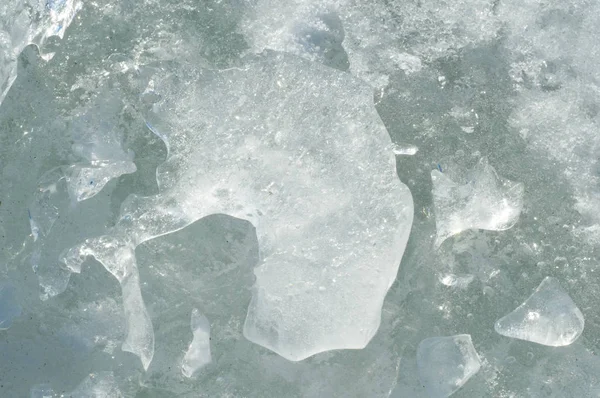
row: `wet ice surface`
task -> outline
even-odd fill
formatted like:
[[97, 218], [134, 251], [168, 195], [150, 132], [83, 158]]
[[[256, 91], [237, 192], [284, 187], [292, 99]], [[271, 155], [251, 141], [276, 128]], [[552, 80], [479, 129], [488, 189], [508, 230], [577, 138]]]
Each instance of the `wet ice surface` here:
[[584, 328], [584, 317], [580, 310], [555, 278], [547, 277], [527, 300], [513, 311], [497, 321], [494, 329], [503, 336], [525, 340], [549, 346], [563, 346], [571, 344], [580, 336]]
[[[600, 247], [598, 4], [576, 1], [391, 2], [386, 0], [198, 1], [192, 0], [2, 2], [0, 6], [0, 278], [10, 289], [0, 295], [0, 396], [40, 394], [120, 394], [127, 397], [429, 397], [416, 359], [424, 336], [470, 335], [480, 359], [480, 371], [452, 394], [453, 397], [586, 397], [599, 395], [598, 248]], [[386, 200], [350, 171], [358, 159], [395, 161], [398, 178], [411, 189], [415, 217], [406, 247], [383, 241], [372, 203], [406, 203], [401, 197]], [[280, 157], [264, 168], [263, 178], [283, 172], [285, 179], [264, 181], [253, 172], [265, 143], [251, 141], [236, 146], [250, 158], [235, 161], [231, 145], [201, 151], [214, 136], [227, 142], [227, 130], [263, 137], [266, 121], [300, 165]], [[195, 307], [210, 320], [211, 363], [185, 378], [181, 365], [194, 339], [189, 319]], [[290, 215], [285, 198], [307, 197], [294, 222], [273, 229], [289, 251], [271, 243], [278, 240], [266, 234], [275, 218], [263, 209], [262, 193]], [[354, 275], [342, 267], [316, 265], [317, 252], [332, 263], [388, 252], [390, 261], [363, 261]], [[318, 212], [340, 208], [339, 221], [323, 228], [303, 229]], [[293, 130], [298, 140], [327, 148], [327, 156], [316, 159], [283, 133]], [[286, 55], [270, 61], [285, 79], [276, 79], [258, 66], [269, 49]], [[450, 353], [435, 359], [447, 365], [440, 374], [463, 380], [459, 368], [449, 363], [463, 356]], [[91, 258], [68, 257], [69, 249], [98, 241]], [[376, 135], [376, 151], [357, 150], [364, 130]], [[334, 233], [353, 223], [364, 226], [354, 240]], [[493, 325], [507, 315], [513, 336], [502, 336]], [[525, 318], [518, 308], [545, 281]], [[264, 271], [295, 270], [277, 277], [279, 292]], [[217, 165], [236, 171], [209, 182]], [[334, 182], [303, 171], [327, 168]], [[432, 384], [449, 393], [453, 384], [441, 377]], [[294, 191], [302, 186], [324, 191], [317, 197]], [[95, 254], [115, 250], [114, 262]], [[337, 146], [320, 145], [319, 137], [329, 137]], [[286, 258], [304, 259], [287, 268]], [[301, 243], [312, 235], [315, 247]]]
[[444, 398], [451, 395], [460, 388], [481, 369], [481, 361], [473, 345], [470, 335], [457, 335], [455, 336], [429, 338], [422, 341], [417, 348], [417, 363], [420, 379], [432, 398]]

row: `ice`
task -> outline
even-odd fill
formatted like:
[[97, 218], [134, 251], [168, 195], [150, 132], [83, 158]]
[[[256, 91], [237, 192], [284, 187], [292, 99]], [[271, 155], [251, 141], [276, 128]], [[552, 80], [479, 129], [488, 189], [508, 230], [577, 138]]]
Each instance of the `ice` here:
[[30, 398], [59, 398], [63, 397], [76, 398], [122, 398], [124, 397], [119, 388], [113, 372], [106, 371], [96, 373], [92, 373], [85, 379], [71, 392], [63, 394], [57, 394], [50, 385], [44, 384], [35, 386], [30, 389]]
[[47, 384], [40, 384], [42, 385], [37, 385], [31, 388], [30, 391], [30, 398], [55, 398], [56, 396], [51, 386]]
[[39, 180], [27, 209], [23, 211], [22, 218], [29, 220], [33, 240], [31, 253], [29, 261], [38, 279], [41, 288], [40, 297], [43, 301], [53, 297], [63, 292], [67, 287], [72, 271], [59, 262], [59, 258], [65, 251], [81, 240], [81, 235], [98, 234], [106, 230], [106, 225], [112, 217], [110, 203], [105, 199], [110, 193], [106, 191], [106, 196], [99, 195], [82, 202], [77, 202], [71, 195], [68, 173], [70, 168], [66, 166], [60, 166], [47, 171]]
[[91, 104], [80, 111], [83, 115], [77, 115], [71, 123], [71, 135], [73, 139], [72, 150], [83, 160], [68, 167], [66, 175], [70, 196], [75, 200], [80, 201], [88, 199], [98, 193], [112, 179], [125, 174], [133, 173], [137, 170], [133, 160], [133, 154], [125, 151], [123, 147], [123, 137], [122, 128], [118, 125], [120, 116], [124, 111], [125, 106], [117, 94], [104, 87]]
[[433, 198], [437, 232], [435, 243], [439, 247], [447, 238], [469, 229], [480, 229], [496, 231], [508, 230], [517, 222], [523, 206], [524, 185], [500, 177], [486, 159], [482, 158], [471, 171], [464, 182], [460, 181], [455, 181], [448, 177], [441, 166], [431, 171], [431, 176], [433, 184]]
[[[169, 152], [168, 160], [158, 170], [159, 195], [147, 198], [132, 196], [123, 204], [121, 220], [108, 236], [88, 240], [70, 251], [63, 260], [71, 270], [77, 271], [85, 256], [92, 255], [122, 282], [137, 274], [133, 249], [142, 242], [180, 229], [209, 214], [220, 213], [251, 221], [257, 230], [262, 260], [255, 273], [257, 279], [244, 328], [245, 337], [291, 360], [300, 360], [323, 351], [345, 348], [363, 348], [377, 331], [383, 299], [395, 277], [411, 226], [413, 210], [410, 192], [397, 178], [391, 141], [373, 107], [370, 89], [346, 74], [288, 55], [269, 52], [247, 60], [243, 67], [216, 73], [208, 71], [193, 72], [189, 78], [196, 85], [180, 85], [170, 75], [155, 84], [163, 100], [153, 105], [148, 124], [156, 134], [165, 139]], [[127, 340], [139, 349], [147, 348], [146, 362], [150, 357], [151, 324], [132, 319], [128, 326], [139, 328], [140, 334]], [[129, 313], [142, 314], [141, 296]]]
[[113, 372], [103, 371], [104, 372], [92, 373], [76, 387], [68, 396], [82, 398], [122, 398], [123, 396], [119, 388]]
[[[0, 28], [0, 105], [17, 77], [17, 59], [22, 50], [29, 44], [35, 44], [41, 49], [48, 37], [55, 36], [63, 37], [65, 30], [72, 20], [80, 5], [79, 0], [4, 0], [0, 6], [0, 21], [2, 21], [2, 28]], [[50, 59], [53, 54], [48, 53], [43, 58]]]
[[15, 288], [9, 281], [0, 281], [0, 331], [10, 328], [15, 318], [19, 317], [21, 314], [21, 307], [17, 301]]
[[420, 343], [417, 349], [417, 365], [420, 379], [432, 398], [448, 397], [459, 389], [474, 375], [481, 369], [481, 361], [473, 345], [470, 335], [462, 334], [453, 336], [427, 338]]
[[188, 349], [185, 354], [181, 367], [183, 375], [187, 377], [192, 377], [194, 373], [211, 362], [210, 339], [210, 324], [208, 319], [204, 315], [200, 313], [198, 309], [193, 309], [191, 316], [191, 327], [193, 334], [193, 339]]
[[495, 325], [495, 331], [504, 336], [529, 341], [544, 345], [558, 347], [572, 344], [582, 334], [584, 327], [584, 318], [582, 313], [567, 293], [560, 285], [557, 279], [550, 277], [546, 277], [530, 297], [512, 312], [498, 320]]

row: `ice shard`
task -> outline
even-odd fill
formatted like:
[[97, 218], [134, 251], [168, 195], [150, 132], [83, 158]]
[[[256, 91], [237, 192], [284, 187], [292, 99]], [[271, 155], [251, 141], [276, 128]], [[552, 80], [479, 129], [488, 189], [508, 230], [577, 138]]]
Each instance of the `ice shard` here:
[[481, 369], [481, 361], [473, 345], [470, 335], [462, 334], [453, 336], [428, 338], [420, 342], [417, 351], [417, 364], [419, 377], [431, 398], [447, 398], [459, 389], [474, 375]]
[[445, 174], [440, 166], [431, 172], [431, 176], [433, 184], [433, 196], [437, 233], [435, 243], [439, 247], [447, 238], [469, 229], [480, 229], [498, 231], [509, 229], [517, 222], [523, 206], [524, 184], [501, 178], [485, 158], [482, 158], [470, 173], [468, 179], [463, 183], [453, 180]]
[[500, 319], [495, 324], [495, 331], [504, 336], [533, 342], [544, 345], [558, 347], [572, 344], [583, 332], [585, 321], [582, 313], [567, 293], [555, 278], [546, 277], [531, 296], [522, 304], [513, 311]]

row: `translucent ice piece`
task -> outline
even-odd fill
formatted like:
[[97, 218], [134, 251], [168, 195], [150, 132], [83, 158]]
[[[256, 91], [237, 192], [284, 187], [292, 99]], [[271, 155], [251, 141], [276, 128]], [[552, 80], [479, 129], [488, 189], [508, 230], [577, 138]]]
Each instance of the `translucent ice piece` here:
[[494, 168], [488, 164], [487, 159], [482, 158], [473, 170], [468, 182], [462, 185], [454, 181], [438, 168], [431, 172], [433, 187], [433, 198], [436, 221], [437, 233], [435, 244], [439, 246], [449, 237], [469, 229], [480, 229], [498, 231], [509, 229], [517, 222], [523, 205], [524, 184], [500, 178]]
[[[246, 60], [243, 67], [220, 71], [183, 71], [155, 79], [160, 101], [154, 104], [148, 116], [148, 124], [157, 135], [166, 141], [169, 152], [168, 159], [157, 172], [160, 195], [146, 198], [131, 196], [123, 203], [121, 219], [108, 236], [90, 239], [65, 254], [64, 261], [71, 270], [78, 270], [86, 256], [92, 255], [121, 280], [136, 271], [134, 248], [142, 242], [180, 229], [210, 214], [222, 213], [252, 222], [256, 228], [262, 260], [255, 272], [257, 279], [244, 328], [245, 337], [291, 360], [299, 360], [326, 350], [365, 347], [379, 327], [383, 299], [396, 276], [412, 223], [413, 205], [410, 190], [398, 180], [391, 140], [374, 107], [371, 88], [347, 74], [289, 55], [269, 52]], [[148, 324], [146, 339], [153, 332]]]
[[83, 116], [79, 116], [72, 122], [71, 133], [73, 141], [72, 150], [85, 161], [71, 166], [65, 172], [71, 198], [77, 201], [82, 201], [90, 198], [99, 193], [110, 180], [136, 171], [136, 167], [133, 161], [133, 154], [126, 151], [122, 148], [123, 134], [118, 126], [119, 116], [123, 111], [124, 105], [117, 95], [105, 89], [94, 101], [90, 108], [84, 111]]
[[420, 342], [417, 351], [417, 363], [419, 378], [432, 398], [444, 398], [450, 396], [459, 389], [474, 375], [480, 370], [481, 361], [472, 343], [471, 336], [466, 334], [452, 336], [428, 338]]
[[134, 163], [130, 161], [108, 161], [104, 160], [94, 162], [89, 165], [76, 164], [69, 167], [67, 174], [67, 182], [69, 185], [69, 192], [71, 197], [78, 201], [86, 200], [100, 192], [105, 185], [112, 179], [120, 176], [124, 174], [129, 174], [136, 171], [136, 167]]
[[191, 327], [193, 334], [193, 339], [183, 359], [181, 370], [185, 377], [190, 377], [198, 370], [211, 362], [210, 339], [210, 324], [208, 319], [196, 309], [193, 309], [191, 316]]
[[21, 315], [21, 308], [16, 299], [15, 294], [16, 294], [15, 287], [7, 281], [2, 281], [0, 284], [0, 330], [5, 330], [11, 327], [13, 320]]
[[522, 304], [512, 312], [495, 322], [495, 331], [504, 336], [533, 342], [544, 345], [556, 347], [570, 345], [580, 336], [584, 328], [584, 316], [565, 290], [560, 285], [556, 279], [551, 277], [546, 277], [532, 295]]

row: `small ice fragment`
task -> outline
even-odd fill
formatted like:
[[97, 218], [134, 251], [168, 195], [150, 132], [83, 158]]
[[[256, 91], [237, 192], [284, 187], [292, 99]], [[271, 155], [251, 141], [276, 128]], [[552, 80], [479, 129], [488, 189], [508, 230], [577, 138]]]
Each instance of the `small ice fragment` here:
[[30, 390], [30, 398], [53, 398], [57, 397], [57, 396], [51, 386], [47, 384], [41, 384], [39, 385], [33, 386]]
[[451, 274], [440, 275], [438, 279], [444, 285], [448, 287], [457, 287], [463, 289], [467, 287], [474, 279], [474, 275], [469, 274], [463, 275], [457, 275], [450, 273]]
[[556, 279], [551, 277], [546, 277], [532, 295], [522, 304], [513, 311], [496, 322], [495, 327], [496, 332], [504, 336], [533, 342], [544, 345], [556, 347], [570, 345], [580, 336], [584, 328], [584, 316], [565, 290], [560, 285]]
[[81, 398], [122, 398], [123, 395], [119, 389], [117, 382], [112, 372], [105, 371], [91, 374], [83, 381], [69, 394], [65, 395], [66, 397]]
[[15, 293], [16, 295], [15, 287], [11, 284], [5, 281], [0, 282], [0, 331], [9, 329], [12, 324], [14, 319], [21, 315], [21, 308], [16, 300]]
[[408, 145], [394, 144], [393, 149], [394, 154], [397, 155], [406, 155], [410, 156], [415, 155], [418, 151], [418, 147], [417, 147], [413, 145]]
[[419, 377], [431, 398], [444, 398], [450, 396], [465, 384], [468, 380], [480, 370], [481, 361], [472, 343], [471, 336], [466, 334], [452, 336], [427, 338], [421, 342], [417, 349], [417, 364]]
[[198, 370], [211, 362], [210, 339], [210, 324], [208, 319], [204, 315], [200, 313], [198, 309], [193, 309], [191, 316], [191, 327], [193, 334], [193, 339], [183, 359], [181, 368], [183, 375], [189, 378]]
[[109, 181], [122, 175], [134, 173], [137, 169], [134, 163], [130, 161], [106, 161], [93, 161], [90, 165], [80, 164], [73, 165], [68, 168], [66, 174], [66, 178], [70, 196], [77, 201], [82, 201], [90, 198], [99, 193], [102, 189]]
[[509, 229], [517, 222], [523, 206], [524, 187], [522, 183], [515, 182], [500, 178], [494, 168], [488, 164], [487, 159], [482, 158], [471, 172], [471, 177], [467, 183], [462, 185], [454, 181], [447, 175], [441, 172], [441, 166], [431, 172], [433, 187], [432, 191], [436, 220], [437, 234], [435, 244], [438, 247], [449, 237], [469, 229], [480, 229], [498, 231]]

